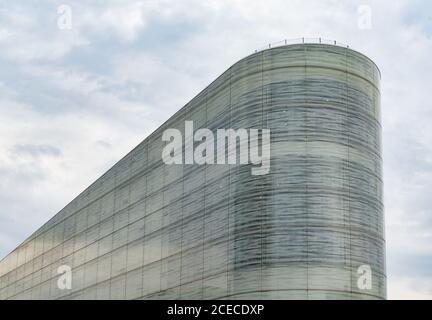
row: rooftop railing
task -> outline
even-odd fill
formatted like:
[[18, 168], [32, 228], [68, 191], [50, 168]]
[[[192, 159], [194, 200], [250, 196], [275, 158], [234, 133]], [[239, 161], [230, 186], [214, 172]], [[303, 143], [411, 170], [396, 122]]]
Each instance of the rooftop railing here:
[[304, 37], [302, 38], [286, 39], [278, 42], [270, 43], [266, 46], [255, 50], [255, 53], [264, 50], [272, 48], [277, 47], [295, 44], [305, 44], [303, 43], [312, 44], [325, 44], [338, 46], [348, 48], [350, 48], [347, 44], [334, 40], [325, 39], [320, 37], [318, 38], [306, 38]]

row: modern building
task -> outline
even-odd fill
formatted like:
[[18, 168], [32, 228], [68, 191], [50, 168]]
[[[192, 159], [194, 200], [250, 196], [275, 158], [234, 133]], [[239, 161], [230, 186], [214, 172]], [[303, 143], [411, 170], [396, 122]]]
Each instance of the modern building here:
[[[380, 73], [376, 65], [363, 54], [342, 46], [316, 43], [302, 43], [276, 47], [257, 52], [234, 64], [166, 122], [0, 262], [0, 299], [384, 299], [386, 295], [385, 248], [383, 217], [380, 132]], [[194, 121], [195, 128], [267, 128], [271, 130], [271, 165], [268, 175], [251, 175], [251, 164], [235, 165], [169, 165], [162, 163], [162, 134], [167, 127], [183, 130], [186, 119]], [[63, 275], [61, 266], [71, 267], [71, 289], [60, 289], [59, 280]]]

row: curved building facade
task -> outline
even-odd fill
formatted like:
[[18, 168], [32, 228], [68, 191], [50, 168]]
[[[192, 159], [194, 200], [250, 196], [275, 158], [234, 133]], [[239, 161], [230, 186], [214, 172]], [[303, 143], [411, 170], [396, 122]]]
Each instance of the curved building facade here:
[[[348, 48], [321, 44], [295, 44], [261, 51], [244, 58], [231, 67], [4, 259], [0, 262], [0, 299], [382, 299], [386, 297], [385, 250], [382, 201], [379, 70], [369, 58]], [[270, 171], [265, 175], [251, 175], [251, 164], [234, 165], [198, 164], [167, 165], [160, 159], [165, 144], [161, 134], [168, 128], [176, 128], [183, 133], [185, 121], [193, 121], [195, 128], [271, 129]], [[71, 287], [65, 288], [58, 284], [65, 266], [70, 267]]]

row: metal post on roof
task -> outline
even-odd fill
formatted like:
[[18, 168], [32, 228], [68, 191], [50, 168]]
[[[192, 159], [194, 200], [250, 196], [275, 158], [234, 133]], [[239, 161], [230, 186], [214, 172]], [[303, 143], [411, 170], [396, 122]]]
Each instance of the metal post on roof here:
[[304, 37], [302, 37], [302, 43], [304, 43]]
[[321, 36], [319, 39], [319, 43], [321, 44]]
[[285, 45], [287, 45], [287, 39], [285, 39]]

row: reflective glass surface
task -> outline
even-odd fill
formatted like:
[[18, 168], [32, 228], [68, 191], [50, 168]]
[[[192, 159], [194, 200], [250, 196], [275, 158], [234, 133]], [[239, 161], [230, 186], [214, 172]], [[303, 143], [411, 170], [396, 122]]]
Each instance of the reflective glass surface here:
[[[126, 156], [0, 262], [0, 299], [318, 299], [381, 299], [386, 297], [385, 250], [382, 200], [379, 71], [373, 62], [362, 54], [343, 47], [315, 44], [299, 44], [279, 47], [256, 53], [237, 62]], [[251, 165], [167, 165], [162, 162], [162, 132], [168, 128], [176, 128], [183, 132], [185, 120], [194, 120], [194, 128], [269, 128], [271, 132], [271, 156], [270, 173], [258, 176], [251, 175]], [[60, 290], [57, 283], [60, 276], [57, 271], [62, 264], [72, 267], [72, 289]], [[359, 288], [358, 267], [369, 265], [372, 272], [372, 285], [370, 289]]]

